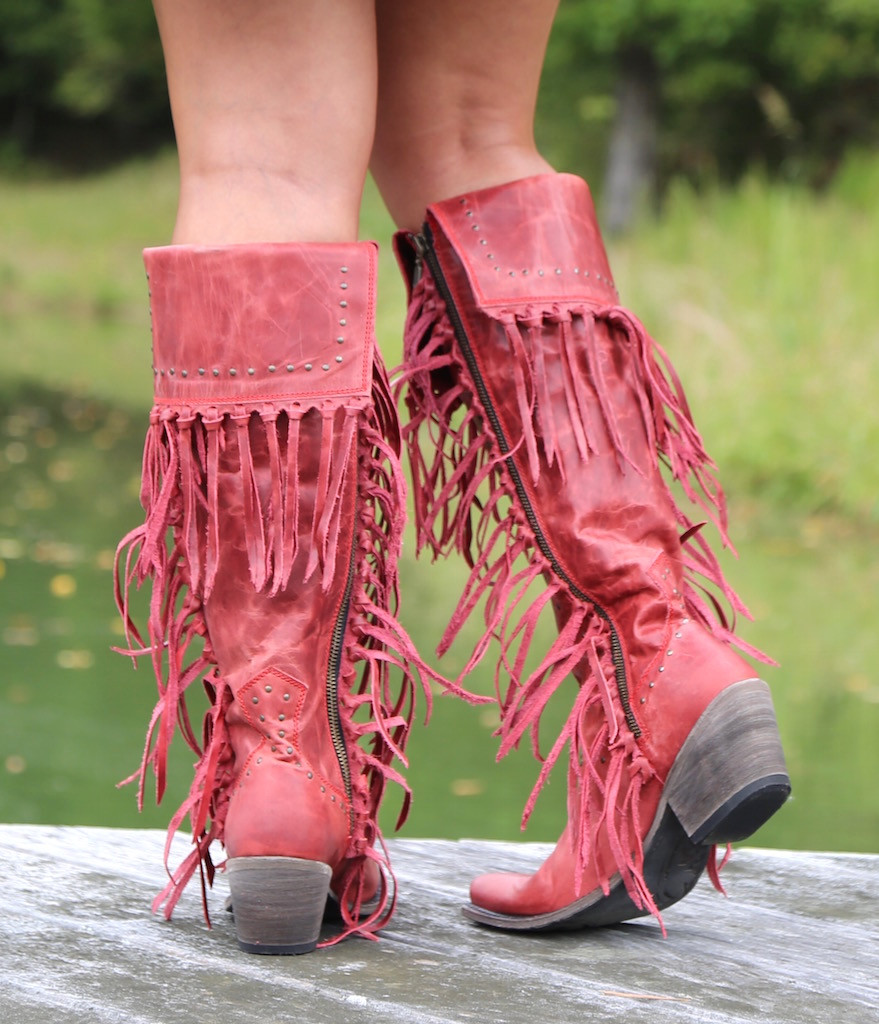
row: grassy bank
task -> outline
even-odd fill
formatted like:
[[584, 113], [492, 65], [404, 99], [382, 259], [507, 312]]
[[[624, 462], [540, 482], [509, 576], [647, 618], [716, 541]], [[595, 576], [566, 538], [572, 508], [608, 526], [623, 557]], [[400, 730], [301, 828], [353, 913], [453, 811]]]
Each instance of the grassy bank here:
[[[770, 673], [795, 785], [796, 800], [758, 837], [771, 846], [879, 850], [879, 804], [872, 785], [879, 769], [879, 640], [871, 625], [879, 582], [879, 471], [874, 454], [879, 444], [879, 309], [875, 239], [879, 233], [879, 159], [851, 163], [824, 197], [751, 179], [734, 192], [673, 190], [662, 217], [613, 247], [611, 255], [621, 292], [672, 356], [732, 498], [733, 534], [743, 558], [728, 569], [757, 616], [743, 634], [783, 663]], [[131, 794], [111, 787], [137, 763], [154, 687], [145, 669], [135, 675], [109, 648], [118, 641], [108, 571], [116, 538], [136, 522], [140, 434], [150, 398], [149, 323], [139, 249], [170, 237], [176, 192], [176, 161], [167, 156], [75, 182], [0, 183], [0, 551], [0, 820], [136, 824]], [[526, 755], [494, 769], [493, 715], [440, 699], [431, 729], [414, 734], [410, 778], [417, 794], [409, 834], [511, 836], [535, 770]], [[410, 543], [402, 569], [409, 629], [426, 652], [433, 647], [465, 578], [459, 565], [416, 565]], [[403, 295], [388, 244], [382, 252], [379, 337], [389, 363], [399, 359]], [[551, 787], [529, 836], [554, 839], [565, 811], [561, 776]], [[373, 190], [364, 207], [364, 236], [387, 242], [392, 228]], [[178, 752], [176, 795], [187, 784], [189, 754]], [[488, 668], [470, 685], [490, 688]], [[165, 810], [142, 819], [150, 825], [166, 821]]]

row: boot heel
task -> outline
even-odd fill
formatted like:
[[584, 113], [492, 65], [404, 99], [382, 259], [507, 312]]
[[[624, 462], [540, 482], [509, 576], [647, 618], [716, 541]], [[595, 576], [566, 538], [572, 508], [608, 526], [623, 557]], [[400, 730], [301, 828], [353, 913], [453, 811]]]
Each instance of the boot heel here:
[[232, 906], [239, 947], [246, 952], [265, 954], [300, 954], [312, 951], [317, 944], [332, 873], [329, 866], [321, 862], [294, 858], [265, 856], [233, 858], [227, 861], [226, 868], [230, 884]]
[[704, 711], [678, 753], [665, 785], [665, 796], [692, 843], [706, 845], [739, 841], [753, 834], [776, 812], [789, 796], [791, 789], [769, 689], [760, 679], [740, 682], [722, 691]]

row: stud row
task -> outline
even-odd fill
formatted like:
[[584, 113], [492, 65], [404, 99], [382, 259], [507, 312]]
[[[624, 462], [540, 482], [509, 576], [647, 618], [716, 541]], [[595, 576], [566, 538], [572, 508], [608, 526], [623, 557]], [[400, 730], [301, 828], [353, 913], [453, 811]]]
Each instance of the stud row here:
[[[562, 268], [556, 267], [550, 271], [540, 268], [533, 270], [527, 268], [517, 271], [512, 269], [507, 272], [510, 277], [515, 277], [518, 273], [522, 276], [529, 276], [532, 272], [541, 278], [550, 273], [560, 276], [565, 272]], [[614, 283], [610, 278], [598, 273], [592, 274], [589, 270], [581, 271], [581, 267], [574, 267], [570, 270], [573, 274], [587, 278], [594, 276], [595, 280], [603, 282], [616, 290]], [[478, 241], [481, 246], [488, 248], [489, 244], [486, 238], [482, 237]], [[485, 255], [488, 260], [495, 261], [495, 255], [491, 252], [486, 251]], [[470, 228], [475, 232], [480, 232], [479, 224], [473, 223]], [[474, 212], [468, 209], [464, 212], [467, 217], [474, 217]], [[501, 271], [500, 265], [495, 264], [493, 269], [497, 272]], [[460, 201], [462, 205], [466, 205], [467, 199], [463, 197]]]

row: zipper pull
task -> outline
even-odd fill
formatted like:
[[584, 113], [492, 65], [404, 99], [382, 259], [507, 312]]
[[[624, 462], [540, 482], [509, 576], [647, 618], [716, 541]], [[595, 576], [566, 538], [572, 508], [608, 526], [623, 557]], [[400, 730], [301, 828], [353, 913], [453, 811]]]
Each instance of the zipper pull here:
[[427, 249], [427, 241], [421, 233], [414, 233], [410, 232], [407, 237], [415, 250], [415, 258], [413, 266], [411, 285], [413, 287], [417, 284], [423, 275], [424, 259], [424, 255]]

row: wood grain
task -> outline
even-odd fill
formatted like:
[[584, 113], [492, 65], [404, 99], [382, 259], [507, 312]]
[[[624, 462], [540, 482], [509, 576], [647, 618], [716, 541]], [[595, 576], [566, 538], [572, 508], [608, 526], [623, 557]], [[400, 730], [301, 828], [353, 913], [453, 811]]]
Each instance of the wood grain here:
[[[503, 867], [534, 868], [549, 849], [543, 844], [398, 840], [390, 843], [402, 897], [398, 915], [379, 943], [356, 939], [303, 957], [258, 957], [239, 952], [223, 904], [229, 888], [222, 877], [210, 897], [214, 928], [204, 928], [197, 887], [183, 898], [171, 924], [150, 916], [149, 901], [163, 882], [160, 832], [0, 825], [0, 850], [6, 878], [0, 926], [3, 950], [0, 989], [0, 1020], [5, 1024], [111, 1024], [270, 1024], [283, 1021], [418, 1024], [581, 1024], [585, 1022], [728, 1024], [871, 1024], [879, 1021], [879, 856], [741, 849], [723, 874], [731, 898], [719, 897], [703, 880], [686, 900], [666, 912], [667, 940], [650, 920], [588, 933], [533, 936], [494, 932], [466, 922], [459, 913], [469, 878], [478, 871]], [[181, 836], [178, 853], [188, 850]]]

